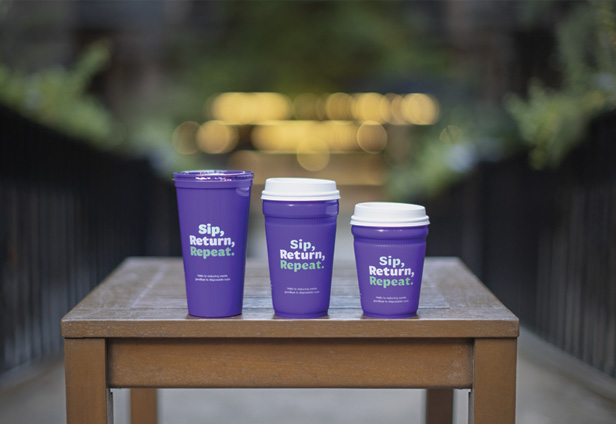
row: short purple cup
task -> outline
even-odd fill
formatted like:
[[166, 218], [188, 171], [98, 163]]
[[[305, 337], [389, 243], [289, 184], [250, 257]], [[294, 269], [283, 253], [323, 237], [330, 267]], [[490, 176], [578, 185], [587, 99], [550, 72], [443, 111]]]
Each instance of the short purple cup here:
[[379, 318], [404, 318], [416, 315], [419, 303], [429, 221], [423, 206], [402, 203], [380, 202], [357, 203], [351, 220], [361, 303], [364, 315]]

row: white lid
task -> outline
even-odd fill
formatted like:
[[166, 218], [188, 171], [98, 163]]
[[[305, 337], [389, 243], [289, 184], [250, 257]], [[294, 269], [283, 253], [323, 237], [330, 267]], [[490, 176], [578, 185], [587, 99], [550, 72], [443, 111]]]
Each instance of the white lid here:
[[336, 187], [336, 182], [332, 180], [305, 178], [268, 178], [265, 182], [265, 186], [260, 199], [267, 200], [290, 201], [308, 201], [331, 200], [340, 199], [339, 191]]
[[366, 202], [356, 204], [354, 210], [354, 214], [351, 218], [351, 224], [357, 226], [384, 227], [411, 227], [429, 225], [429, 219], [423, 206], [412, 204], [388, 202]]

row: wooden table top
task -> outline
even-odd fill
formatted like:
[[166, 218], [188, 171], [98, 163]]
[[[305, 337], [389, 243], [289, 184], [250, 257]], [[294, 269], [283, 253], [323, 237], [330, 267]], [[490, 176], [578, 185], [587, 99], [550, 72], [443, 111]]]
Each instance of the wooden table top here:
[[362, 316], [355, 266], [352, 261], [337, 263], [334, 272], [329, 315], [323, 318], [299, 320], [275, 317], [271, 301], [269, 274], [266, 261], [249, 259], [247, 263], [243, 314], [235, 317], [210, 319], [193, 317], [187, 314], [182, 258], [129, 258], [62, 319], [62, 335], [66, 338], [357, 338], [509, 338], [518, 336], [519, 328], [518, 320], [457, 258], [426, 258], [418, 313], [416, 317], [401, 319], [382, 319]]

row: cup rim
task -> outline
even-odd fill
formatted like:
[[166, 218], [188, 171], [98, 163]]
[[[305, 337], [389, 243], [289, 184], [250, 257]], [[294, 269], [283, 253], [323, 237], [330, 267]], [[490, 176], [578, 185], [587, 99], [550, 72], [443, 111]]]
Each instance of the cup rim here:
[[254, 174], [252, 171], [236, 170], [187, 170], [173, 173], [174, 180], [193, 181], [197, 182], [200, 181], [226, 181], [233, 180], [250, 179], [254, 178]]

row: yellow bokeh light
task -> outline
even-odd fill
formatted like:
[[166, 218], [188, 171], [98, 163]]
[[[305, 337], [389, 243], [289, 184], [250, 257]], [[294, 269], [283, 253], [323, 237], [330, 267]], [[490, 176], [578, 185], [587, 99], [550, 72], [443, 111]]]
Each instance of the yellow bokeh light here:
[[253, 93], [230, 92], [220, 94], [212, 101], [211, 108], [211, 113], [214, 119], [234, 124], [252, 124], [268, 120], [282, 120], [290, 118], [291, 112], [291, 107], [289, 99], [284, 95], [277, 93]]
[[440, 114], [439, 105], [436, 99], [428, 94], [418, 93], [399, 95], [390, 93], [385, 95], [374, 92], [351, 94], [339, 92], [321, 96], [311, 93], [300, 94], [291, 102], [288, 97], [280, 93], [266, 92], [247, 93], [243, 92], [228, 92], [214, 96], [206, 101], [204, 109], [209, 111], [214, 120], [222, 121], [235, 125], [258, 124], [268, 121], [285, 121], [294, 118], [301, 121], [317, 121], [321, 120], [340, 121], [373, 121], [382, 124], [387, 123], [397, 125], [431, 125], [437, 122]]
[[255, 105], [252, 105], [253, 115], [250, 123], [255, 123], [270, 120], [285, 120], [290, 118], [291, 114], [291, 103], [287, 97], [278, 93], [254, 93], [252, 100]]
[[284, 150], [284, 135], [279, 122], [265, 122], [255, 127], [252, 132], [252, 140], [255, 147], [260, 150]]
[[199, 123], [192, 121], [186, 121], [181, 124], [173, 131], [172, 138], [172, 144], [178, 153], [188, 155], [195, 153], [197, 150], [196, 139], [196, 135], [199, 128]]
[[236, 147], [239, 137], [238, 132], [236, 128], [220, 121], [207, 121], [199, 127], [196, 137], [197, 146], [204, 152], [212, 154], [219, 154], [228, 153]]
[[212, 103], [212, 115], [214, 119], [236, 124], [245, 124], [249, 122], [253, 119], [253, 112], [251, 109], [251, 98], [252, 94], [248, 93], [232, 92], [223, 93], [216, 97]]
[[340, 152], [357, 150], [356, 136], [357, 128], [357, 124], [349, 121], [325, 121], [320, 126], [320, 138], [327, 142], [330, 150]]
[[353, 104], [353, 115], [355, 119], [362, 121], [375, 121], [381, 123], [387, 121], [382, 112], [381, 104], [384, 98], [381, 94], [375, 93], [363, 93], [355, 95], [355, 100]]
[[401, 108], [402, 115], [407, 122], [418, 125], [431, 125], [437, 122], [440, 114], [439, 107], [436, 99], [429, 95], [421, 93], [413, 93], [405, 96], [402, 101]]
[[346, 93], [337, 92], [328, 96], [325, 105], [325, 112], [327, 117], [331, 120], [347, 120], [352, 119], [353, 115], [352, 113], [354, 100], [352, 96]]
[[386, 147], [388, 139], [387, 132], [381, 124], [375, 121], [364, 121], [357, 131], [357, 142], [361, 149], [370, 153], [377, 153], [381, 151]]
[[[214, 119], [203, 124], [196, 134], [193, 144], [205, 152], [214, 154], [231, 152], [239, 141], [239, 125], [254, 125], [249, 134], [255, 149], [271, 152], [296, 153], [303, 146], [298, 158], [310, 157], [313, 162], [317, 156], [304, 146], [325, 146], [328, 159], [331, 152], [348, 152], [361, 150], [372, 153], [380, 152], [387, 146], [389, 133], [382, 125], [432, 125], [438, 121], [440, 113], [438, 101], [428, 94], [418, 93], [403, 95], [371, 92], [351, 94], [339, 92], [321, 95], [310, 93], [299, 94], [292, 101], [284, 94], [269, 92], [230, 92], [218, 94], [207, 100], [204, 108], [210, 110]], [[174, 145], [178, 150], [190, 155], [195, 149], [188, 140], [190, 136], [178, 135]], [[311, 161], [306, 169], [318, 167]]]
[[392, 118], [391, 103], [390, 98], [384, 95], [381, 95], [379, 104], [378, 106], [379, 110], [379, 114], [381, 119], [377, 121], [383, 124], [386, 123], [391, 123]]
[[315, 123], [314, 121], [270, 121], [257, 125], [252, 132], [252, 140], [256, 148], [261, 150], [295, 152], [299, 143], [313, 135]]
[[402, 111], [402, 105], [403, 97], [399, 95], [390, 93], [386, 95], [383, 99], [382, 108], [385, 109], [382, 116], [386, 116], [387, 122], [391, 124], [398, 125], [408, 124], [407, 123], [404, 118]]
[[320, 171], [326, 168], [330, 160], [330, 152], [327, 143], [318, 139], [308, 139], [301, 142], [297, 147], [297, 160], [301, 167], [312, 172]]

